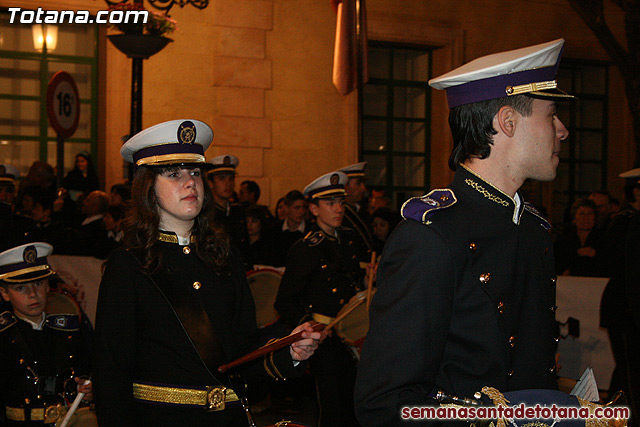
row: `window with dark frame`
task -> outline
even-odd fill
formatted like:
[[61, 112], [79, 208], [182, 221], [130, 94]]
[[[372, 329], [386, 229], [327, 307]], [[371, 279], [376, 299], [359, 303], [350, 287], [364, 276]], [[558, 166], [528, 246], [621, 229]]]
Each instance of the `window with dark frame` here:
[[386, 196], [390, 198], [394, 209], [399, 209], [404, 201], [411, 197], [422, 195], [429, 187], [430, 165], [430, 137], [431, 97], [428, 82], [430, 78], [432, 57], [430, 48], [378, 42], [371, 41], [369, 45], [368, 58], [369, 82], [363, 87], [362, 100], [362, 144], [361, 151], [363, 160], [368, 162], [367, 173], [369, 179], [367, 186], [371, 189], [384, 190]]
[[65, 142], [65, 172], [74, 167], [76, 153], [88, 150], [94, 157], [97, 152], [98, 58], [98, 33], [97, 24], [76, 25], [72, 24], [58, 24], [58, 41], [55, 51], [43, 50], [39, 52], [35, 50], [31, 24], [9, 24], [9, 12], [0, 9], [0, 163], [9, 163], [18, 168], [23, 177], [34, 160], [46, 161], [52, 165], [56, 165], [56, 133], [48, 123], [46, 107], [46, 93], [48, 81], [58, 71], [63, 70], [71, 74], [78, 87], [80, 98], [79, 124], [75, 134]]
[[556, 179], [549, 183], [540, 183], [528, 181], [523, 188], [527, 201], [547, 208], [549, 218], [555, 233], [560, 232], [568, 219], [567, 214], [570, 206], [577, 198], [588, 196], [591, 192], [607, 188], [608, 130], [608, 106], [609, 64], [604, 62], [574, 60], [566, 58], [560, 64], [557, 79], [559, 87], [576, 96], [578, 100], [574, 102], [558, 102], [558, 115], [569, 131], [569, 137], [562, 145]]

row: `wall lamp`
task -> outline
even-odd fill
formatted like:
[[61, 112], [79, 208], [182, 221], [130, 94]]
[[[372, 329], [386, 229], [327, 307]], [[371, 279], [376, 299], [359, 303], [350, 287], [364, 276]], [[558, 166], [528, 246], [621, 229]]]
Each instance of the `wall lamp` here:
[[49, 52], [54, 51], [57, 45], [58, 33], [58, 28], [56, 25], [44, 24], [32, 24], [32, 30], [34, 47], [37, 52], [43, 52], [44, 48]]

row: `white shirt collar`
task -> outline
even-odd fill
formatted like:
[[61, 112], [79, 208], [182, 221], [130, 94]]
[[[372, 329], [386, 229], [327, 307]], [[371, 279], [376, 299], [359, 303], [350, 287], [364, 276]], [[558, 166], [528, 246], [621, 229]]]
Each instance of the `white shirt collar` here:
[[290, 229], [288, 226], [288, 221], [286, 217], [283, 221], [282, 231], [287, 231], [287, 230], [292, 232], [299, 231], [304, 234], [305, 228], [305, 222], [304, 218], [296, 229]]
[[515, 206], [513, 218], [512, 217], [513, 222], [517, 225], [519, 224], [519, 217], [520, 209], [522, 202], [518, 193], [516, 191], [516, 193], [514, 197]]
[[41, 320], [37, 323], [30, 320], [26, 318], [24, 318], [20, 316], [16, 313], [14, 312], [15, 316], [26, 322], [32, 326], [32, 329], [37, 330], [42, 330], [44, 325], [45, 319], [46, 317], [44, 311], [41, 315]]
[[115, 233], [111, 230], [110, 229], [107, 233], [107, 236], [117, 242], [121, 242], [123, 238], [123, 231], [121, 230], [116, 233]]
[[83, 226], [95, 221], [102, 219], [105, 216], [102, 214], [98, 214], [86, 218], [82, 223], [81, 225]]

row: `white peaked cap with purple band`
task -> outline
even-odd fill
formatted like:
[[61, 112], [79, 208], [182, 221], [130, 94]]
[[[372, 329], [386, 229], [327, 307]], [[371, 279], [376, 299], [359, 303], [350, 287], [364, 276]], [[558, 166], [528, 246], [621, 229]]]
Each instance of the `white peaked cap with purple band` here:
[[564, 39], [558, 39], [553, 41], [523, 48], [489, 55], [478, 58], [460, 67], [429, 81], [429, 85], [436, 89], [446, 91], [449, 109], [462, 105], [521, 94], [527, 94], [544, 99], [567, 100], [576, 98], [557, 88], [556, 76], [564, 44]]

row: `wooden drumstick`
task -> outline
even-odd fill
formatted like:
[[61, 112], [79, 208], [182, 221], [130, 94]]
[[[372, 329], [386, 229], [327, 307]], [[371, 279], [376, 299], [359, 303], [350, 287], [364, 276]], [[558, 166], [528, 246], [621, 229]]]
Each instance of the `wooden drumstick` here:
[[335, 319], [325, 326], [324, 331], [328, 331], [333, 328], [342, 320], [348, 315], [363, 302], [364, 302], [365, 299], [360, 299], [355, 301], [352, 306], [347, 309], [342, 313], [338, 315]]
[[[248, 362], [254, 360], [267, 354], [276, 351], [302, 339], [302, 335], [303, 331], [284, 337], [263, 346], [227, 364], [224, 364], [218, 367], [218, 372], [223, 373], [231, 369]], [[317, 323], [312, 326], [314, 332], [324, 331], [328, 331], [333, 328], [363, 302], [365, 301], [363, 299], [358, 300], [350, 307], [338, 316], [331, 322], [327, 325]]]
[[[220, 373], [224, 373], [230, 369], [238, 366], [285, 347], [303, 339], [302, 335], [304, 331], [300, 331], [300, 332], [286, 336], [263, 346], [229, 363], [219, 366], [218, 371]], [[319, 332], [326, 328], [324, 325], [316, 322], [312, 327], [313, 332]]]
[[376, 257], [377, 256], [376, 251], [372, 251], [370, 264], [372, 267], [369, 272], [369, 274], [367, 286], [367, 291], [366, 298], [367, 302], [366, 307], [366, 311], [368, 312], [370, 307], [372, 295], [373, 275], [373, 266], [375, 265]]

